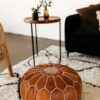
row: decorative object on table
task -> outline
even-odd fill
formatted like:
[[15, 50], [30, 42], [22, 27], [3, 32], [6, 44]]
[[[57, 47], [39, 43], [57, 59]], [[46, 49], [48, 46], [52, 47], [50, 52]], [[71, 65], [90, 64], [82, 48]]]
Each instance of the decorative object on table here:
[[39, 11], [42, 6], [41, 2], [40, 4], [38, 4], [36, 8], [34, 7], [32, 7], [32, 13], [33, 11], [32, 16], [33, 21], [34, 20], [38, 20], [39, 14], [40, 12]]
[[33, 20], [38, 20], [38, 14], [40, 13], [39, 10], [43, 5], [44, 9], [43, 15], [45, 19], [48, 19], [49, 17], [49, 12], [48, 7], [51, 7], [51, 2], [52, 4], [51, 0], [47, 1], [48, 0], [40, 0], [39, 3], [38, 5], [37, 3], [37, 7], [32, 7], [32, 12], [33, 10], [32, 17]]
[[31, 9], [33, 10], [32, 17], [33, 20], [38, 20], [38, 10], [36, 9]]
[[96, 17], [98, 21], [98, 24], [99, 28], [98, 28], [100, 31], [100, 10], [97, 10], [96, 13]]
[[20, 88], [21, 86], [20, 90], [21, 88], [21, 94], [22, 100], [66, 100], [64, 99], [69, 100], [81, 100], [82, 84], [81, 80], [78, 74], [72, 69], [65, 65], [57, 64], [40, 64], [42, 65], [38, 65], [34, 68], [29, 69], [24, 75], [22, 78]]
[[13, 77], [13, 73], [11, 64], [9, 55], [8, 50], [6, 43], [6, 38], [5, 40], [6, 36], [4, 35], [6, 35], [3, 29], [3, 27], [1, 23], [0, 24], [0, 62], [5, 61], [5, 63], [8, 68], [9, 74], [12, 78]]
[[47, 1], [48, 0], [42, 0], [41, 2], [44, 8], [44, 10], [43, 14], [45, 19], [48, 19], [49, 17], [49, 12], [48, 7], [52, 7], [51, 6], [52, 1], [51, 0]]
[[49, 18], [49, 11], [46, 6], [44, 9], [44, 18], [47, 19]]

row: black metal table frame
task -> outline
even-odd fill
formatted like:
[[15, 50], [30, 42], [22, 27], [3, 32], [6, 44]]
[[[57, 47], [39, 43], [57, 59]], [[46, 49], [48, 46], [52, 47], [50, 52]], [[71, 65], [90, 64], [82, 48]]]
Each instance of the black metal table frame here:
[[[33, 59], [34, 67], [35, 65], [35, 47], [34, 42], [33, 29], [33, 23], [30, 24], [31, 26], [31, 33], [32, 47]], [[57, 22], [59, 22], [59, 55], [60, 53], [59, 59], [59, 63], [61, 63], [61, 19]], [[36, 47], [37, 57], [38, 55], [38, 43], [37, 30], [37, 23], [34, 23], [35, 25], [35, 33], [36, 37], [35, 35], [36, 39]], [[46, 24], [48, 23], [43, 23]], [[55, 23], [55, 22], [54, 21], [54, 23]], [[40, 24], [40, 23], [39, 22], [39, 24]]]

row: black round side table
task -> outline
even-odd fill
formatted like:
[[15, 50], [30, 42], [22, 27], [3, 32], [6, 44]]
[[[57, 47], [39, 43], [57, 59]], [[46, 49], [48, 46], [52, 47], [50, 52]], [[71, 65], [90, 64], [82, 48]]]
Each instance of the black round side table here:
[[35, 54], [34, 50], [35, 50], [34, 44], [33, 31], [33, 23], [35, 25], [35, 29], [36, 41], [36, 47], [37, 57], [38, 55], [38, 42], [37, 29], [37, 24], [46, 24], [59, 22], [59, 55], [60, 53], [59, 62], [60, 64], [61, 60], [61, 19], [59, 17], [55, 16], [51, 16], [47, 19], [43, 19], [45, 18], [42, 16], [40, 16], [38, 20], [32, 20], [32, 17], [28, 17], [24, 19], [24, 22], [29, 23], [31, 26], [31, 33], [32, 47], [33, 59], [34, 67], [35, 65], [35, 57], [34, 52]]

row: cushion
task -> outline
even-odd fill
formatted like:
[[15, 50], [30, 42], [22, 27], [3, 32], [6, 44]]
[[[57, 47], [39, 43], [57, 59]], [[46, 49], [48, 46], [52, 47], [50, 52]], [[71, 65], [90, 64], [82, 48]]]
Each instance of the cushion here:
[[[77, 9], [78, 14], [82, 17], [81, 18], [82, 23], [86, 25], [85, 29], [86, 28], [88, 27], [86, 26], [89, 26], [91, 30], [92, 29], [95, 28], [93, 29], [98, 29], [98, 22], [96, 18], [96, 11], [99, 10], [100, 10], [100, 4], [96, 4], [98, 5], [91, 5], [88, 7]], [[83, 26], [84, 26], [84, 25], [83, 24]]]
[[96, 19], [97, 17], [99, 27], [98, 28], [100, 31], [100, 10], [97, 10], [96, 13]]

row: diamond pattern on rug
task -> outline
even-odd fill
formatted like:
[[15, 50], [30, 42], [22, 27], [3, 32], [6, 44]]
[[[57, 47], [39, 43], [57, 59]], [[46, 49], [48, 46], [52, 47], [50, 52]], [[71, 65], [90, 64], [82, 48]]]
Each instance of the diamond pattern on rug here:
[[[66, 65], [67, 65], [72, 68], [78, 72], [83, 82], [83, 89], [82, 96], [82, 100], [100, 100], [100, 57], [92, 56], [80, 53], [70, 53], [69, 57], [67, 57], [66, 51], [63, 46], [62, 49], [62, 60], [61, 64]], [[24, 74], [27, 70], [33, 67], [33, 57], [29, 57], [29, 58], [13, 66], [13, 70], [15, 74], [15, 77], [9, 77], [7, 69], [3, 71], [0, 75], [0, 100], [20, 100], [20, 79]], [[39, 56], [36, 56], [36, 65], [40, 64], [55, 63], [59, 63], [59, 47], [53, 45], [39, 52]]]

